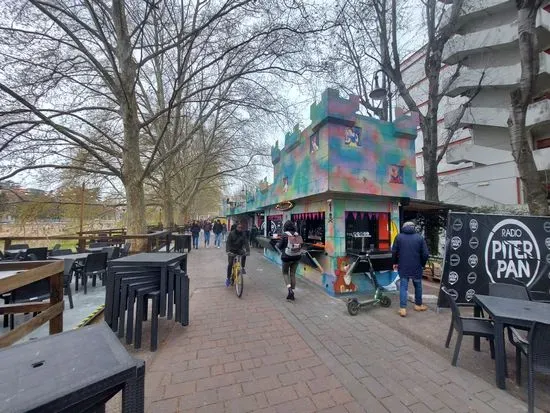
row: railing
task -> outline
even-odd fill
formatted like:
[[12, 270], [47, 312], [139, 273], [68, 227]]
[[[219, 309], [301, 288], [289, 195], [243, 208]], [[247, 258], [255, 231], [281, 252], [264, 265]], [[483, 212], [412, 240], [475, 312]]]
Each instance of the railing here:
[[20, 303], [0, 305], [0, 315], [24, 313], [40, 313], [35, 317], [18, 326], [13, 330], [0, 336], [0, 348], [11, 345], [42, 325], [49, 321], [49, 335], [56, 334], [63, 331], [63, 277], [64, 265], [63, 261], [30, 261], [26, 262], [0, 262], [0, 271], [25, 271], [0, 278], [0, 295], [44, 279], [49, 278], [50, 284], [50, 297], [49, 302], [27, 303]]
[[[16, 236], [0, 237], [0, 242], [3, 241], [5, 250], [9, 249], [13, 242], [20, 243], [24, 241], [45, 241], [49, 243], [53, 241], [76, 241], [76, 245], [80, 251], [85, 251], [87, 245], [91, 242], [106, 242], [113, 245], [120, 245], [129, 240], [146, 240], [146, 252], [158, 251], [165, 246], [169, 246], [171, 241], [171, 231], [160, 231], [147, 234], [142, 234], [130, 235], [124, 234], [109, 236], [97, 236], [97, 231], [90, 235], [81, 236], [77, 235], [56, 235], [47, 237], [31, 236]], [[132, 252], [139, 252], [132, 250]]]

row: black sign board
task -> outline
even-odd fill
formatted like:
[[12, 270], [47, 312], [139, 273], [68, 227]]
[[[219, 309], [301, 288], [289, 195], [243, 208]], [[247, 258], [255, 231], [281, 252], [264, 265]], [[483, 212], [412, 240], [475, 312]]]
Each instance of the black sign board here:
[[[446, 234], [445, 255], [441, 285], [448, 290], [458, 303], [470, 303], [474, 294], [488, 294], [488, 283], [514, 283], [518, 281], [527, 286], [529, 290], [550, 292], [550, 217], [492, 215], [450, 212]], [[448, 304], [440, 290], [438, 306], [447, 308]]]

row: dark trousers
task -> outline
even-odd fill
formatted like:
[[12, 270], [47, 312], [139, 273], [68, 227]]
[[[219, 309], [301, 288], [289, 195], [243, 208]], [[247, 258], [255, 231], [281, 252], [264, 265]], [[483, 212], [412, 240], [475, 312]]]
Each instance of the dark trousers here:
[[[228, 280], [231, 276], [232, 269], [234, 256], [228, 255], [228, 260], [227, 275]], [[242, 257], [241, 255], [241, 264], [242, 268], [245, 268], [246, 258], [247, 257], [243, 255]]]
[[289, 262], [282, 262], [282, 271], [286, 286], [290, 285], [290, 288], [295, 289], [296, 281], [296, 272], [298, 265], [298, 261], [291, 261]]

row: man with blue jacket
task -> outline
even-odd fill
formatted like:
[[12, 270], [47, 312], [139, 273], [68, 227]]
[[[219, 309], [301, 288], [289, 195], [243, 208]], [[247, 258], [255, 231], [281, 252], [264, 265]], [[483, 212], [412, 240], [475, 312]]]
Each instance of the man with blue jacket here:
[[399, 315], [406, 318], [407, 312], [406, 308], [407, 304], [409, 279], [412, 279], [415, 292], [415, 311], [426, 311], [428, 307], [422, 304], [422, 281], [423, 269], [428, 259], [429, 254], [426, 242], [422, 236], [416, 232], [414, 222], [407, 221], [403, 224], [402, 231], [395, 239], [392, 247], [394, 271], [399, 271], [400, 281], [400, 306]]

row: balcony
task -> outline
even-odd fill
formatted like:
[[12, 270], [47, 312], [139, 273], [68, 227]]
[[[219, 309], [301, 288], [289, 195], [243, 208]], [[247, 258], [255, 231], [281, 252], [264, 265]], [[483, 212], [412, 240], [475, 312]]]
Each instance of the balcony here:
[[535, 161], [537, 168], [537, 170], [541, 171], [550, 170], [550, 148], [546, 148], [542, 149], [534, 150], [533, 153]]
[[[466, 127], [478, 125], [483, 126], [490, 126], [494, 127], [507, 128], [507, 123], [509, 116], [509, 108], [469, 107], [465, 112], [459, 123], [459, 127]], [[527, 127], [532, 127], [550, 122], [550, 100], [546, 99], [529, 105], [527, 112], [526, 123]], [[445, 113], [445, 126], [449, 128], [460, 114], [460, 109]]]
[[[515, 2], [512, 0], [465, 0], [463, 6], [463, 10], [458, 19], [458, 30], [467, 23], [481, 18], [485, 18], [489, 15], [497, 14], [515, 7]], [[449, 24], [450, 12], [450, 7], [442, 18], [441, 26], [444, 27]]]
[[450, 164], [459, 164], [463, 162], [474, 162], [483, 165], [491, 165], [499, 163], [514, 161], [510, 151], [508, 151], [477, 145], [470, 142], [466, 144], [449, 148], [446, 153], [446, 162]]
[[[518, 32], [517, 21], [516, 21], [496, 27], [461, 35], [455, 35], [446, 44], [443, 55], [443, 63], [454, 65], [469, 55], [480, 52], [485, 51], [491, 52], [509, 48], [518, 42]], [[539, 39], [544, 39], [539, 43], [544, 44], [546, 40], [550, 37], [550, 13], [541, 8], [537, 14], [536, 28]]]
[[[511, 88], [518, 84], [521, 76], [521, 67], [519, 63], [510, 66], [494, 67], [490, 67], [486, 69], [473, 69], [465, 67], [461, 68], [460, 76], [453, 83], [445, 95], [452, 97], [458, 96], [472, 89], [477, 88], [480, 83], [480, 79], [483, 73], [483, 80], [480, 87]], [[539, 54], [540, 60], [540, 66], [538, 80], [538, 89], [545, 90], [550, 83], [550, 55], [544, 52]]]

